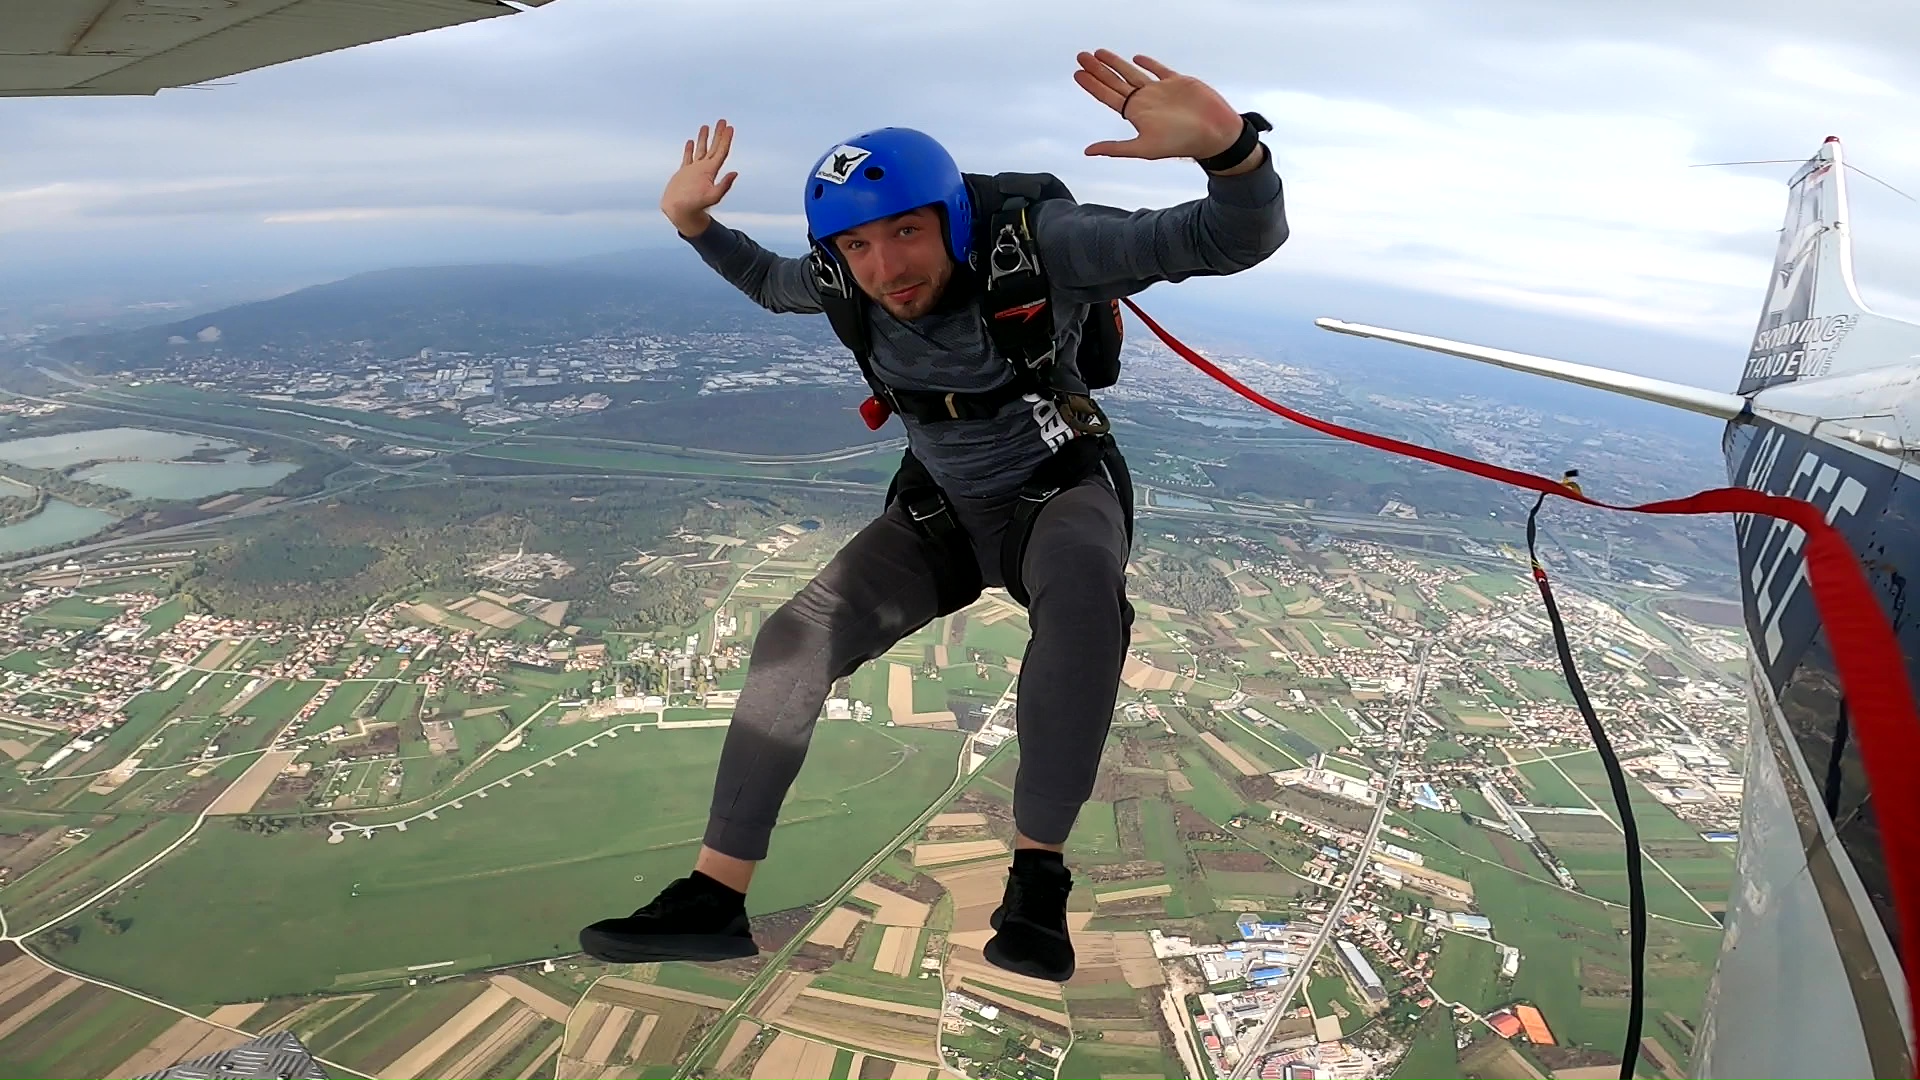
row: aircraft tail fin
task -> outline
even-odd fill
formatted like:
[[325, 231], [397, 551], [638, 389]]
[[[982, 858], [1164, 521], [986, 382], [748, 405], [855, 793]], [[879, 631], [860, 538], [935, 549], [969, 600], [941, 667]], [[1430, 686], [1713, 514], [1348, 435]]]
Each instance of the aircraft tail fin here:
[[[1920, 326], [1870, 312], [1860, 297], [1854, 281], [1844, 162], [1838, 137], [1829, 137], [1789, 181], [1789, 200], [1766, 296], [1737, 393], [1746, 395], [1781, 384], [1905, 361], [1920, 352]], [[1855, 347], [1843, 352], [1842, 345], [1855, 338]], [[1862, 337], [1872, 339], [1869, 346], [1856, 341]]]

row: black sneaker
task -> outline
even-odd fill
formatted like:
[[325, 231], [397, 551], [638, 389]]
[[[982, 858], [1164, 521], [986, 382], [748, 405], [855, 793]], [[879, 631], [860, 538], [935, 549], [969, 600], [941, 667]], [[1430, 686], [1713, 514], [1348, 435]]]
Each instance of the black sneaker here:
[[985, 959], [999, 968], [1027, 976], [1062, 983], [1070, 980], [1075, 970], [1075, 956], [1066, 921], [1066, 902], [1072, 886], [1070, 873], [1058, 857], [1023, 858], [1017, 852], [1001, 905], [990, 915], [990, 923], [996, 933], [983, 948]]
[[650, 902], [627, 917], [602, 920], [580, 930], [581, 948], [590, 956], [609, 963], [652, 963], [670, 961], [714, 961], [755, 956], [758, 952], [744, 907], [744, 896], [696, 871], [693, 876], [673, 881]]

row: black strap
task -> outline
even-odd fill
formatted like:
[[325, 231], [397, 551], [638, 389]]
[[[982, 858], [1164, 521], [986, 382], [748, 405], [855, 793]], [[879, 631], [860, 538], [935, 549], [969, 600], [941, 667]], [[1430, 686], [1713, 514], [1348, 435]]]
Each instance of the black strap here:
[[952, 420], [986, 419], [995, 416], [1009, 403], [1038, 388], [1031, 381], [1016, 377], [989, 391], [970, 393], [948, 393], [891, 388], [890, 404], [894, 410], [924, 423], [934, 423]]
[[966, 607], [977, 600], [984, 586], [970, 538], [961, 525], [949, 501], [922, 463], [908, 449], [889, 488], [886, 503], [900, 502], [915, 527], [942, 549], [945, 564], [936, 578], [939, 614], [943, 616]]
[[1198, 159], [1198, 163], [1202, 168], [1212, 172], [1220, 172], [1238, 165], [1254, 152], [1259, 142], [1259, 133], [1272, 131], [1272, 125], [1258, 112], [1242, 113], [1243, 128], [1235, 143], [1226, 150], [1209, 158]]
[[1000, 202], [988, 219], [985, 235], [977, 239], [986, 328], [998, 351], [1019, 370], [1050, 387], [1056, 359], [1056, 345], [1049, 283], [1030, 227], [1029, 211], [1041, 198], [1042, 184], [1039, 178], [1021, 174], [1000, 174], [991, 180]]
[[1574, 664], [1567, 633], [1536, 550], [1537, 516], [1548, 493], [1541, 491], [1526, 521], [1526, 536], [1532, 571], [1545, 604], [1563, 674], [1589, 731], [1606, 772], [1620, 819], [1626, 852], [1629, 895], [1630, 1000], [1626, 1035], [1619, 1075], [1622, 1080], [1633, 1080], [1640, 1046], [1644, 1009], [1647, 908], [1642, 874], [1641, 849], [1627, 783], [1619, 761], [1597, 716]]
[[822, 307], [836, 335], [853, 354], [864, 378], [875, 396], [896, 410], [891, 389], [878, 379], [871, 367], [871, 342], [865, 309], [865, 298], [839, 261], [824, 253], [818, 244], [812, 244], [808, 260], [821, 296]]
[[1025, 608], [1032, 601], [1023, 579], [1024, 561], [1037, 517], [1051, 499], [1080, 482], [1103, 466], [1107, 469], [1122, 509], [1129, 548], [1134, 536], [1133, 494], [1130, 474], [1116, 442], [1108, 435], [1091, 435], [1075, 438], [1042, 465], [1019, 491], [1002, 541], [1000, 554], [1002, 581], [1010, 597]]
[[1838, 810], [1842, 785], [1844, 780], [1843, 767], [1844, 754], [1849, 740], [1849, 718], [1846, 699], [1843, 694], [1840, 700], [1836, 727], [1826, 772], [1823, 794], [1824, 806], [1830, 819], [1839, 820]]

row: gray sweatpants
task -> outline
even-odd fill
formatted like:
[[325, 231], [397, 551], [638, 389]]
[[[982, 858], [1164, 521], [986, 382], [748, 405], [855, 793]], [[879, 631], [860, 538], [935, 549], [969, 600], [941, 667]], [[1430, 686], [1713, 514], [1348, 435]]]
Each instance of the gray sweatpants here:
[[[764, 860], [779, 810], [800, 768], [830, 685], [938, 617], [936, 582], [944, 550], [922, 537], [897, 502], [857, 534], [808, 584], [765, 621], [752, 647], [749, 671], [721, 754], [705, 844], [723, 854], [746, 860]], [[1015, 825], [1030, 840], [1064, 844], [1094, 784], [1113, 709], [1134, 613], [1123, 592], [1128, 548], [1123, 513], [1106, 476], [1097, 474], [1050, 500], [1036, 520], [1021, 573], [1032, 600], [1028, 611], [1032, 634], [1019, 673], [1016, 726], [1021, 753], [1014, 800]], [[987, 586], [1000, 585], [1000, 543], [1012, 505], [1011, 499], [993, 505], [956, 507]]]

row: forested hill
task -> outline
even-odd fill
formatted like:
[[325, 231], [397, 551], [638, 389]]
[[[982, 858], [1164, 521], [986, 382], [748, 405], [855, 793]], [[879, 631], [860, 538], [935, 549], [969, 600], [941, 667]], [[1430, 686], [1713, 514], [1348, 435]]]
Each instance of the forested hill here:
[[[415, 354], [422, 348], [483, 353], [596, 337], [765, 330], [775, 319], [707, 268], [691, 250], [670, 248], [605, 255], [558, 265], [489, 264], [401, 268], [369, 272], [272, 298], [136, 330], [68, 338], [52, 346], [54, 356], [85, 370], [102, 371], [163, 367], [175, 360], [219, 355], [279, 363], [305, 361], [317, 370], [360, 359], [387, 359]], [[824, 320], [786, 319], [777, 328], [787, 334], [829, 333]]]

